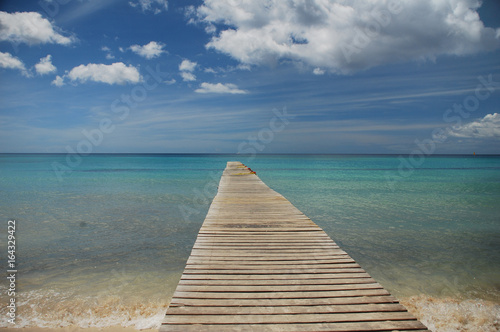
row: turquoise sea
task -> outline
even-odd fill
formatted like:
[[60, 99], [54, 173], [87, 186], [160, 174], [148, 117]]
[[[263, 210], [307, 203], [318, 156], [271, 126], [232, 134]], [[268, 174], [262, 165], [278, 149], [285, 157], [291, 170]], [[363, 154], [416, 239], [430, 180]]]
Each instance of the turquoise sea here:
[[0, 327], [50, 327], [73, 326], [85, 327], [130, 326], [138, 329], [158, 327], [183, 269], [227, 162], [237, 160], [252, 168], [266, 184], [283, 195], [320, 226], [367, 271], [435, 331], [497, 331], [500, 326], [500, 156], [428, 156], [417, 160], [404, 156], [357, 155], [258, 155], [254, 157], [242, 155], [91, 155], [75, 161], [63, 154], [1, 154], [0, 159], [0, 245], [2, 251], [0, 265], [7, 276], [7, 252], [8, 220], [16, 219], [16, 325], [12, 326], [7, 322], [8, 281], [5, 277], [0, 284]]

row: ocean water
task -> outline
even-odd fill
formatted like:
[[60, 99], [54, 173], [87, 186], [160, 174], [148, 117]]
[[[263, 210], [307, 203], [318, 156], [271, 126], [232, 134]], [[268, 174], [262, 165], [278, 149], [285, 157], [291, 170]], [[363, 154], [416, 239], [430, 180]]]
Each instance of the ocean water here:
[[7, 220], [16, 219], [16, 326], [7, 322], [8, 284], [6, 277], [0, 284], [0, 327], [49, 327], [72, 326], [86, 327], [131, 326], [140, 329], [158, 327], [184, 267], [227, 161], [238, 160], [252, 168], [265, 183], [283, 195], [320, 226], [369, 273], [406, 305], [430, 328], [436, 331], [498, 331], [500, 325], [500, 156], [432, 156], [417, 160], [402, 156], [325, 155], [263, 155], [254, 157], [231, 155], [90, 155], [77, 162], [64, 155], [16, 155], [0, 154], [0, 247], [2, 251], [0, 265], [7, 276]]

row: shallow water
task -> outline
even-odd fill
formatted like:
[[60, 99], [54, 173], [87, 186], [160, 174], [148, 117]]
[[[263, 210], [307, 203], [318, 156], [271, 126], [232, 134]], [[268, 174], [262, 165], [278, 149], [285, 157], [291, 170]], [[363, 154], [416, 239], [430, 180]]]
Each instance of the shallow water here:
[[[451, 319], [447, 324], [439, 320], [440, 312], [457, 313], [467, 330], [495, 328], [494, 321], [500, 319], [500, 192], [500, 157], [429, 156], [418, 168], [401, 168], [401, 158], [394, 156], [259, 156], [252, 160], [243, 156], [211, 155], [97, 155], [85, 157], [77, 167], [73, 167], [59, 179], [53, 169], [54, 161], [66, 166], [66, 155], [0, 155], [0, 210], [3, 216], [0, 238], [0, 246], [6, 253], [7, 219], [16, 219], [18, 327], [27, 326], [52, 327], [62, 326], [101, 327], [117, 325], [147, 328], [158, 326], [189, 254], [227, 161], [240, 160], [255, 170], [264, 182], [283, 195], [318, 224], [377, 280], [418, 314], [428, 326], [441, 331], [454, 331]], [[7, 303], [7, 282], [3, 282], [0, 302]], [[0, 326], [8, 326], [5, 317], [6, 308], [2, 305]], [[5, 254], [0, 265], [6, 266]], [[474, 320], [466, 315], [483, 318]]]

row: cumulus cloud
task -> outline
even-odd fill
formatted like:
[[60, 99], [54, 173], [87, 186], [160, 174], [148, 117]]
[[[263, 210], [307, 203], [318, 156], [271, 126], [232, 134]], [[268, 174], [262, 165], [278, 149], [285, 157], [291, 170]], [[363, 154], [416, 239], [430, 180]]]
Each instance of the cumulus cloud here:
[[488, 114], [484, 117], [475, 121], [469, 123], [449, 130], [449, 135], [451, 136], [465, 138], [485, 138], [500, 137], [500, 114], [496, 113]]
[[101, 49], [103, 52], [106, 52], [106, 59], [110, 60], [115, 58], [115, 57], [112, 53], [110, 48], [106, 46], [101, 47]]
[[318, 67], [316, 68], [314, 68], [313, 73], [313, 74], [318, 75], [323, 75], [325, 74], [325, 70], [322, 69]]
[[0, 11], [0, 41], [8, 41], [16, 43], [25, 43], [29, 45], [35, 45], [39, 44], [52, 43], [64, 45], [69, 45], [75, 41], [75, 37], [68, 37], [61, 34], [56, 27], [53, 26], [51, 22], [44, 18], [43, 18], [41, 14], [36, 12], [23, 12], [9, 13]]
[[176, 83], [176, 80], [173, 78], [171, 80], [167, 80], [163, 82], [166, 83], [164, 84], [171, 85]]
[[93, 64], [81, 65], [74, 68], [66, 75], [61, 78], [57, 77], [52, 83], [57, 86], [60, 86], [64, 84], [63, 78], [67, 78], [74, 82], [84, 83], [90, 81], [106, 83], [110, 85], [117, 84], [138, 83], [142, 81], [142, 78], [138, 70], [133, 65], [127, 66], [123, 62], [118, 62], [110, 65], [100, 64]]
[[138, 45], [132, 45], [130, 48], [133, 52], [147, 59], [152, 59], [160, 56], [161, 54], [166, 52], [166, 51], [162, 49], [166, 46], [165, 45], [161, 43], [159, 43], [155, 41], [151, 41], [151, 42], [147, 44], [142, 46]]
[[500, 29], [487, 28], [480, 19], [477, 10], [481, 4], [478, 0], [421, 0], [417, 1], [353, 0], [349, 1], [299, 0], [205, 0], [202, 5], [189, 11], [192, 22], [202, 22], [214, 33], [207, 47], [227, 54], [244, 64], [256, 65], [271, 64], [282, 60], [298, 62], [344, 74], [388, 63], [412, 60], [433, 59], [440, 55], [465, 55], [500, 48]]
[[43, 75], [53, 73], [57, 71], [57, 68], [52, 64], [51, 60], [52, 56], [50, 54], [45, 57], [40, 59], [40, 62], [35, 65], [35, 69], [36, 71], [39, 75]]
[[58, 75], [57, 75], [55, 79], [50, 83], [55, 86], [60, 87], [64, 85], [64, 78]]
[[184, 59], [179, 66], [180, 74], [184, 81], [195, 81], [196, 77], [193, 73], [197, 65], [197, 62], [193, 62], [187, 59]]
[[29, 74], [27, 71], [23, 62], [16, 57], [7, 52], [0, 52], [0, 68], [12, 69], [16, 69], [21, 71], [25, 76], [29, 76]]
[[204, 71], [205, 73], [209, 73], [216, 74], [217, 72], [216, 70], [210, 67], [209, 68], [205, 68]]
[[203, 82], [200, 86], [200, 88], [195, 90], [195, 92], [200, 93], [210, 93], [237, 94], [244, 94], [249, 93], [245, 90], [240, 90], [236, 85], [228, 83], [224, 84], [220, 83], [215, 84]]
[[149, 12], [153, 12], [154, 14], [158, 14], [164, 11], [168, 10], [168, 1], [166, 0], [140, 0], [137, 2], [129, 1], [129, 5], [135, 8], [140, 7], [141, 9], [144, 13]]
[[191, 72], [194, 71], [197, 65], [197, 63], [195, 62], [193, 62], [187, 59], [184, 59], [179, 66], [179, 70], [183, 71], [187, 71]]
[[183, 79], [183, 81], [188, 81], [186, 82], [192, 81], [196, 81], [196, 77], [193, 73], [189, 72], [180, 72], [180, 74]]

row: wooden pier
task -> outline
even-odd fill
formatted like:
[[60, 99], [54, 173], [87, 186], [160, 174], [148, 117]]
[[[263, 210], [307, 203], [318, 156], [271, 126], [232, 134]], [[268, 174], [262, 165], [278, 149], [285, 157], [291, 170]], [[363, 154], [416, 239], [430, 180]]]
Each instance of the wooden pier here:
[[228, 162], [220, 181], [218, 192], [210, 207], [160, 329], [161, 332], [174, 331], [184, 332], [195, 331], [378, 331], [423, 331], [427, 329], [378, 283], [372, 278], [318, 226], [281, 195], [262, 182], [255, 173], [239, 162]]

